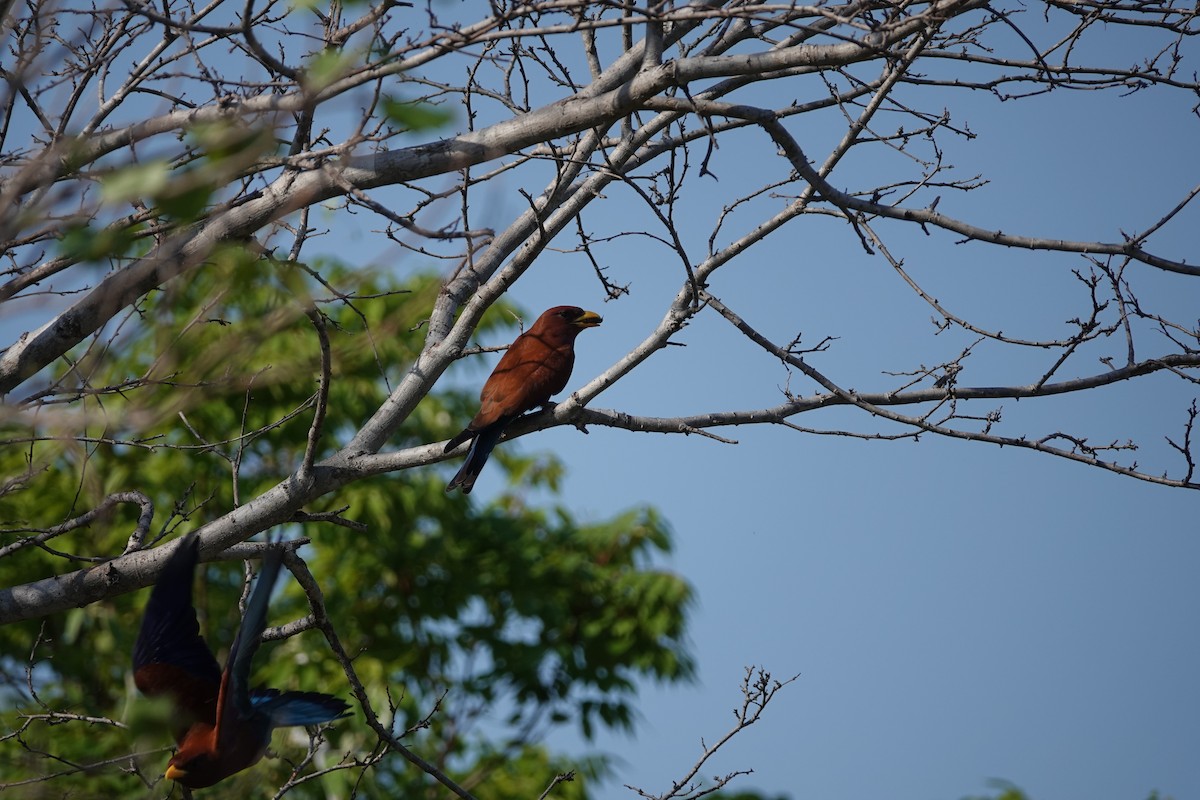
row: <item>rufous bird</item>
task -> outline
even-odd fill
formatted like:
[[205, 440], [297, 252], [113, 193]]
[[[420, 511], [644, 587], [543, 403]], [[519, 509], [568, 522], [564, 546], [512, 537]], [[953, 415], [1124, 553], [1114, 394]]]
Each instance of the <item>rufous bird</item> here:
[[180, 542], [166, 563], [152, 591], [133, 653], [134, 679], [139, 690], [147, 696], [165, 696], [171, 700], [179, 717], [174, 733], [178, 746], [166, 769], [166, 777], [190, 788], [205, 788], [260, 761], [268, 746], [274, 727], [322, 724], [348, 715], [349, 705], [339, 698], [319, 693], [249, 688], [250, 666], [265, 628], [269, 597], [280, 572], [282, 554], [278, 548], [271, 548], [264, 557], [258, 581], [247, 604], [244, 618], [232, 644], [223, 672], [200, 634], [192, 593], [194, 569], [198, 559], [199, 539], [194, 534]]
[[564, 390], [573, 369], [575, 339], [582, 330], [600, 325], [603, 321], [601, 315], [573, 306], [557, 306], [546, 311], [510, 345], [483, 386], [480, 396], [480, 410], [464, 430], [448, 441], [443, 451], [447, 453], [469, 439], [473, 440], [463, 465], [446, 487], [447, 492], [459, 487], [464, 494], [469, 494], [492, 450], [509, 424], [527, 411], [549, 404], [550, 397]]

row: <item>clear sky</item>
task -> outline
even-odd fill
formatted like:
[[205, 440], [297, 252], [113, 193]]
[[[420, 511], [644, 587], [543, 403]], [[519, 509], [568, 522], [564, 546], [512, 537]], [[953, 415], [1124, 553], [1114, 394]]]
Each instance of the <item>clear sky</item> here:
[[[762, 665], [779, 678], [800, 674], [764, 715], [704, 769], [704, 775], [754, 769], [730, 788], [821, 800], [951, 800], [986, 791], [989, 778], [1007, 778], [1040, 800], [1143, 800], [1153, 789], [1179, 800], [1200, 797], [1200, 536], [1196, 493], [1158, 487], [1051, 457], [935, 438], [891, 443], [805, 435], [779, 427], [722, 430], [737, 446], [696, 437], [558, 428], [505, 446], [558, 452], [569, 468], [563, 500], [585, 520], [641, 503], [659, 508], [674, 526], [676, 552], [662, 564], [691, 580], [698, 594], [691, 629], [699, 676], [689, 687], [643, 686], [640, 722], [634, 736], [602, 736], [597, 745], [621, 759], [617, 777], [598, 793], [603, 798], [633, 797], [625, 783], [659, 794], [692, 765], [704, 740], [712, 742], [729, 729], [745, 665]], [[1007, 104], [982, 95], [947, 94], [944, 104], [979, 137], [946, 145], [960, 176], [981, 173], [993, 182], [969, 195], [944, 197], [939, 211], [1006, 232], [1112, 241], [1154, 222], [1200, 181], [1199, 123], [1183, 93], [1059, 93]], [[897, 379], [880, 374], [944, 360], [971, 338], [932, 337], [931, 312], [878, 257], [865, 256], [851, 231], [825, 218], [798, 221], [718, 274], [711, 290], [751, 322], [784, 342], [801, 330], [806, 342], [841, 337], [812, 363], [842, 385], [865, 391], [891, 388]], [[1032, 338], [1062, 333], [1079, 310], [1072, 270], [1084, 260], [954, 243], [957, 237], [879, 224], [891, 248], [944, 301], [982, 324]], [[668, 348], [596, 400], [595, 406], [663, 416], [778, 404], [787, 373], [710, 311], [678, 337], [688, 348]], [[569, 302], [603, 313], [605, 324], [580, 338], [573, 388], [583, 385], [650, 333], [681, 283], [681, 268], [658, 247], [637, 239], [602, 250], [616, 282], [631, 282], [631, 296], [607, 304], [588, 264], [580, 256], [548, 252], [510, 294], [533, 313]], [[1179, 435], [1190, 394], [1179, 381], [1158, 379], [1103, 390], [1083, 399], [980, 404], [978, 414], [1002, 405], [1007, 433], [1079, 430], [1102, 440], [1132, 436], [1145, 446], [1146, 463], [1164, 457], [1163, 433]], [[781, 168], [772, 148], [750, 136], [719, 150], [712, 165], [720, 180], [692, 179], [694, 191], [736, 194], [741, 175]], [[1130, 272], [1159, 307], [1186, 321], [1200, 315], [1197, 284], [1135, 264]], [[969, 364], [963, 383], [1030, 382], [1037, 374], [999, 352]], [[371, 253], [376, 264], [402, 257], [380, 234], [334, 232], [322, 242], [332, 253]], [[1195, 262], [1200, 213], [1193, 209], [1153, 241], [1161, 253]], [[500, 227], [526, 207], [512, 183], [472, 223]], [[597, 229], [639, 212], [619, 191], [587, 212]], [[803, 425], [875, 429], [859, 415], [838, 412], [797, 419]], [[824, 159], [832, 129], [794, 127], [811, 158]], [[834, 174], [836, 186], [873, 185], [869, 160]], [[685, 245], [703, 252], [710, 218], [685, 227]], [[483, 503], [497, 489], [498, 471], [485, 471], [472, 498]], [[549, 746], [581, 752], [588, 748], [573, 733], [558, 732]], [[789, 387], [801, 395], [818, 391], [797, 374]], [[1094, 368], [1094, 359], [1068, 370], [1068, 378]], [[1158, 343], [1147, 337], [1142, 358]]]

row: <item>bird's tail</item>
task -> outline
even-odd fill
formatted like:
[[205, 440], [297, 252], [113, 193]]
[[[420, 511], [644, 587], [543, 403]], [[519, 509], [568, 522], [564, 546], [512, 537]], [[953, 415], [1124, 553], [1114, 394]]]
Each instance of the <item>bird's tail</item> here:
[[464, 442], [476, 435], [474, 431], [468, 427], [456, 435], [447, 442], [443, 449], [443, 453], [448, 453]]
[[478, 432], [467, 454], [465, 461], [455, 476], [448, 484], [446, 488], [447, 492], [460, 487], [464, 495], [470, 493], [482, 469], [499, 439], [508, 419], [501, 422], [485, 428]]

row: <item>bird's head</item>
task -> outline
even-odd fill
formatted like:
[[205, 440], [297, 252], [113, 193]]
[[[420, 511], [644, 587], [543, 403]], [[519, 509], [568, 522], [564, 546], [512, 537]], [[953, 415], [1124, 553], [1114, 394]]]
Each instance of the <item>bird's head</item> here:
[[543, 314], [543, 318], [558, 317], [568, 324], [578, 329], [584, 329], [598, 326], [603, 322], [603, 318], [597, 313], [585, 310], [575, 306], [560, 306], [548, 310]]
[[205, 722], [196, 723], [189, 729], [167, 766], [165, 777], [192, 789], [208, 787], [258, 762], [264, 754], [270, 741], [270, 722], [263, 714], [251, 718], [238, 720], [236, 726], [219, 735], [215, 727]]
[[165, 775], [168, 780], [176, 781], [190, 788], [202, 788], [213, 785], [228, 774], [220, 769], [219, 761], [211, 750], [213, 735], [212, 727], [203, 722], [193, 726], [168, 764]]

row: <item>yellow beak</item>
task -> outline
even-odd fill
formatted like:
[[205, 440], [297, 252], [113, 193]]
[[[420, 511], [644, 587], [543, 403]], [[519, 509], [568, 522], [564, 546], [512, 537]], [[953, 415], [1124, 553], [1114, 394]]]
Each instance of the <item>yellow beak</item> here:
[[599, 325], [603, 322], [603, 318], [597, 313], [590, 311], [584, 311], [583, 314], [572, 323], [577, 326], [583, 328], [595, 327]]

